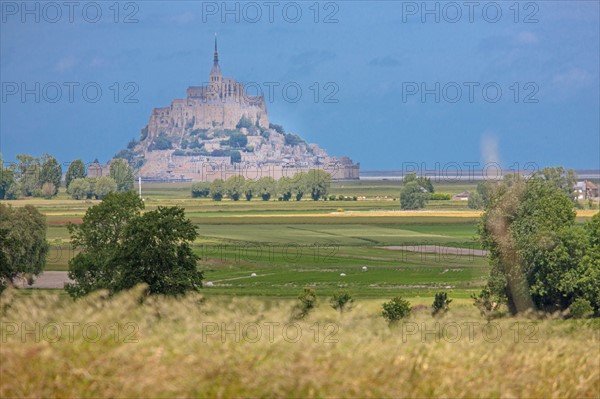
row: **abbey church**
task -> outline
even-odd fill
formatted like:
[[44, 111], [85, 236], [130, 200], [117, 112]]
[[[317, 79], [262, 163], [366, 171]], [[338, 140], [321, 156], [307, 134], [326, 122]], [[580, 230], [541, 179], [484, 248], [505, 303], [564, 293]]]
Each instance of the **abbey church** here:
[[264, 97], [247, 95], [244, 84], [233, 79], [223, 76], [219, 62], [219, 55], [215, 36], [213, 63], [206, 85], [188, 87], [185, 99], [174, 99], [169, 106], [153, 109], [147, 126], [142, 129], [140, 138], [129, 143], [128, 147], [116, 154], [114, 158], [125, 158], [135, 169], [136, 175], [147, 181], [211, 181], [241, 174], [248, 178], [272, 177], [276, 179], [311, 169], [323, 169], [330, 173], [334, 179], [359, 179], [359, 166], [347, 157], [331, 157], [316, 144], [309, 144], [298, 135], [286, 132], [284, 127], [270, 122]]

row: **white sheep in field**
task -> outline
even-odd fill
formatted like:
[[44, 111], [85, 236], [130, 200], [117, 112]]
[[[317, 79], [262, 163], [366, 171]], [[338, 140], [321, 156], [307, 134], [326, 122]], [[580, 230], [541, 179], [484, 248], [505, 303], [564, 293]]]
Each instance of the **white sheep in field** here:
[[203, 285], [206, 287], [214, 287], [214, 283], [210, 281], [208, 282], [207, 282]]
[[255, 277], [258, 275], [255, 273], [251, 273], [250, 277], [251, 275], [251, 277]]
[[365, 266], [363, 266], [362, 269], [363, 272], [365, 272], [369, 269]]
[[344, 273], [340, 273], [340, 276], [344, 277], [347, 275]]

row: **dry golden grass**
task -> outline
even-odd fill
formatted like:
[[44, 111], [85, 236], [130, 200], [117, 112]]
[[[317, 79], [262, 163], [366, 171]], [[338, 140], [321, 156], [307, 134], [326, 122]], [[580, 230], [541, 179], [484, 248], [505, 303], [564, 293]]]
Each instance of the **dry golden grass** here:
[[[282, 326], [289, 325], [290, 301], [264, 301], [246, 298], [212, 298], [204, 302], [199, 295], [180, 299], [148, 298], [140, 306], [138, 289], [106, 301], [98, 294], [75, 303], [45, 292], [27, 296], [5, 293], [1, 300], [2, 343], [0, 350], [0, 397], [151, 397], [155, 398], [190, 397], [482, 397], [574, 398], [598, 397], [600, 390], [598, 323], [549, 320], [504, 319], [494, 323], [487, 340], [482, 327], [486, 324], [469, 306], [461, 305], [441, 319], [433, 319], [425, 309], [400, 326], [390, 329], [378, 314], [378, 302], [358, 303], [352, 312], [339, 316], [325, 302], [306, 320], [289, 327], [285, 336]], [[436, 321], [446, 328], [449, 336], [436, 339], [436, 334], [408, 334], [410, 328], [433, 328]], [[457, 340], [450, 327], [452, 321], [461, 326], [466, 322], [478, 323], [470, 340], [467, 327], [460, 327], [464, 336]], [[97, 343], [83, 337], [83, 327], [94, 324], [103, 328]], [[21, 331], [10, 333], [15, 327], [27, 322], [31, 330], [39, 322], [40, 339], [30, 333], [22, 339]], [[233, 334], [209, 333], [214, 327], [221, 331], [223, 323], [232, 329], [239, 322], [239, 339]], [[54, 335], [51, 322], [61, 327], [62, 339], [52, 344]], [[503, 334], [496, 342], [490, 342], [498, 329]], [[79, 323], [70, 334], [66, 323]], [[292, 342], [296, 331], [303, 332], [297, 342]], [[115, 337], [115, 323], [120, 324], [120, 336]], [[88, 327], [89, 338], [93, 338], [95, 330]], [[133, 342], [123, 342], [126, 337], [133, 338]], [[256, 340], [259, 329], [263, 335]]]

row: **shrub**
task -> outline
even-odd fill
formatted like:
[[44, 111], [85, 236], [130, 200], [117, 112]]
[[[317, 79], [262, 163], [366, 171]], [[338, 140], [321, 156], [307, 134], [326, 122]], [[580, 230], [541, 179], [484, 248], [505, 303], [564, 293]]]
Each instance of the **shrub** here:
[[252, 121], [247, 117], [246, 116], [242, 116], [240, 120], [236, 126], [237, 129], [246, 128], [250, 128], [254, 125], [252, 125]]
[[428, 193], [424, 192], [422, 187], [417, 184], [417, 183], [413, 181], [405, 184], [401, 191], [400, 197], [400, 201], [401, 209], [409, 210], [412, 209], [419, 209], [424, 207], [429, 195]]
[[224, 144], [228, 145], [233, 148], [244, 148], [248, 143], [248, 141], [247, 136], [242, 133], [238, 131], [231, 131], [230, 134], [229, 139], [224, 141]]
[[235, 150], [230, 152], [230, 163], [232, 164], [241, 162], [242, 159], [241, 154], [239, 151]]
[[42, 189], [42, 196], [47, 199], [50, 198], [56, 194], [57, 192], [56, 188], [54, 184], [50, 182], [47, 182], [42, 185], [41, 191]]
[[269, 123], [269, 128], [272, 129], [281, 134], [285, 134], [285, 130], [284, 130], [283, 126], [277, 124]]
[[148, 126], [145, 126], [145, 127], [141, 129], [140, 134], [140, 141], [144, 141], [147, 138], [148, 134]]
[[244, 192], [245, 179], [244, 176], [238, 175], [234, 175], [227, 179], [225, 183], [225, 189], [228, 196], [234, 201], [238, 201]]
[[248, 180], [244, 185], [243, 189], [244, 195], [247, 201], [251, 201], [254, 195], [256, 190], [254, 181]]
[[570, 317], [575, 318], [588, 318], [592, 316], [594, 312], [594, 310], [590, 302], [586, 299], [578, 298], [570, 305], [569, 309], [569, 313]]
[[344, 291], [340, 291], [342, 292], [335, 293], [330, 300], [331, 307], [341, 313], [351, 310], [354, 301], [348, 292]]
[[314, 289], [310, 288], [304, 288], [303, 293], [298, 297], [299, 303], [294, 306], [292, 313], [292, 319], [299, 320], [304, 319], [317, 305], [317, 298]]
[[400, 320], [409, 316], [411, 311], [411, 306], [409, 302], [401, 297], [400, 296], [394, 298], [387, 302], [383, 303], [382, 308], [382, 316], [387, 320], [389, 325], [391, 326], [395, 324]]
[[77, 178], [71, 181], [66, 193], [70, 194], [73, 199], [80, 200], [88, 198], [92, 193], [91, 185], [89, 179], [85, 178]]
[[170, 139], [163, 133], [162, 132], [159, 136], [154, 139], [153, 143], [149, 146], [148, 151], [159, 150], [164, 150], [171, 149], [172, 147], [172, 143]]
[[429, 195], [429, 199], [432, 200], [449, 200], [451, 199], [451, 195], [447, 193], [432, 193]]
[[225, 184], [223, 180], [221, 179], [216, 179], [211, 183], [210, 188], [210, 194], [211, 198], [215, 201], [221, 201], [225, 193]]
[[285, 136], [285, 144], [288, 145], [292, 146], [296, 146], [305, 142], [301, 137], [295, 134], [284, 134]]
[[333, 201], [334, 201], [338, 198], [336, 196], [332, 194], [333, 195], [329, 195], [328, 200]]
[[499, 309], [499, 303], [493, 301], [493, 297], [491, 292], [487, 287], [480, 292], [478, 296], [472, 293], [471, 297], [474, 301], [473, 305], [479, 309], [481, 316], [489, 320], [496, 318], [501, 316]]
[[101, 176], [96, 179], [94, 187], [94, 194], [97, 199], [102, 199], [109, 194], [117, 191], [117, 183], [112, 177], [108, 176]]
[[209, 196], [210, 192], [210, 183], [206, 182], [197, 182], [199, 183], [194, 183], [192, 186], [192, 198], [205, 198]]
[[449, 300], [446, 292], [440, 292], [435, 294], [434, 301], [432, 305], [432, 315], [436, 316], [437, 315], [446, 313], [449, 309], [449, 305], [452, 301], [450, 298]]
[[261, 197], [263, 201], [269, 201], [272, 195], [276, 194], [277, 184], [275, 180], [272, 177], [266, 176], [261, 178], [256, 182], [254, 186], [257, 194]]

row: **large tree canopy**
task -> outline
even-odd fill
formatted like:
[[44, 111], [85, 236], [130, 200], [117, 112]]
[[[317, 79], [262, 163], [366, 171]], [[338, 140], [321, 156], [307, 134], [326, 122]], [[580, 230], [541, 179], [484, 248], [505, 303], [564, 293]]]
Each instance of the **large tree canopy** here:
[[36, 208], [30, 205], [20, 208], [13, 208], [9, 205], [0, 204], [0, 292], [7, 285], [12, 284], [16, 278], [22, 276], [30, 278], [41, 273], [46, 263], [46, 258], [49, 247], [45, 237], [47, 228], [45, 218]]
[[588, 299], [598, 313], [600, 305], [600, 258], [596, 235], [599, 229], [600, 218], [597, 214], [584, 228], [575, 224], [576, 213], [572, 200], [559, 180], [549, 179], [541, 175], [535, 175], [527, 180], [512, 175], [492, 190], [488, 205], [483, 213], [479, 229], [483, 247], [490, 252], [491, 272], [487, 288], [498, 300], [507, 304], [510, 312], [514, 314], [534, 307], [549, 311], [566, 309], [578, 298]]
[[110, 193], [99, 205], [89, 208], [81, 224], [69, 226], [73, 242], [82, 251], [70, 261], [69, 277], [75, 281], [65, 287], [72, 297], [78, 297], [99, 289], [107, 289], [111, 293], [130, 288], [139, 283], [148, 284], [150, 294], [162, 294], [175, 295], [200, 288], [203, 276], [196, 266], [198, 258], [192, 251], [190, 245], [197, 236], [196, 228], [186, 218], [182, 208], [174, 207], [160, 207], [156, 210], [142, 214], [143, 203], [134, 192]]

